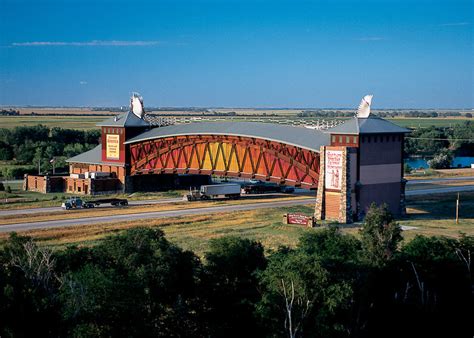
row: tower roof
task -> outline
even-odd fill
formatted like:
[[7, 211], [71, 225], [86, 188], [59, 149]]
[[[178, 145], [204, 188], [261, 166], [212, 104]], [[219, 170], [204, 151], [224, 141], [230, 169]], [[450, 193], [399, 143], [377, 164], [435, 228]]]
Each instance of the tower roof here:
[[394, 133], [409, 133], [410, 130], [399, 126], [391, 122], [381, 118], [372, 115], [368, 115], [370, 116], [366, 118], [360, 118], [356, 117], [352, 118], [344, 123], [329, 129], [325, 132], [331, 133], [352, 134], [371, 134]]
[[129, 112], [120, 114], [113, 117], [107, 119], [97, 124], [97, 126], [112, 127], [147, 127], [151, 124], [145, 120], [140, 118], [132, 112], [130, 110]]

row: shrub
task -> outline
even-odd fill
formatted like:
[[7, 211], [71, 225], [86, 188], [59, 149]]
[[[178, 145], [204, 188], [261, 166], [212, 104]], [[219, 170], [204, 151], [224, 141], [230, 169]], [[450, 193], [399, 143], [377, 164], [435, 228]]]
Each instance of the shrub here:
[[447, 169], [451, 167], [452, 160], [452, 156], [449, 152], [448, 150], [444, 149], [432, 159], [428, 161], [428, 164], [430, 168], [435, 169]]

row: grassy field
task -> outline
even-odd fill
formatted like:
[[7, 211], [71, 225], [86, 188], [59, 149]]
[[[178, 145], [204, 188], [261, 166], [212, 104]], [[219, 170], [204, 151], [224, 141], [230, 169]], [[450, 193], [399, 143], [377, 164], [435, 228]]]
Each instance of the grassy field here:
[[[267, 250], [273, 250], [282, 245], [293, 246], [298, 242], [298, 238], [305, 232], [312, 231], [319, 231], [320, 228], [309, 228], [293, 225], [284, 225], [282, 221], [282, 215], [287, 212], [301, 212], [310, 216], [314, 209], [313, 205], [263, 209], [259, 210], [221, 213], [210, 215], [199, 215], [165, 219], [97, 224], [85, 226], [46, 229], [29, 231], [22, 233], [35, 237], [40, 243], [53, 247], [63, 247], [69, 245], [93, 245], [108, 235], [134, 227], [141, 226], [161, 228], [170, 240], [186, 249], [192, 250], [200, 255], [207, 249], [209, 240], [226, 235], [233, 235], [257, 240], [262, 242]], [[403, 232], [405, 242], [411, 240], [415, 235], [420, 234], [430, 236], [435, 235], [453, 237], [459, 237], [461, 232], [474, 236], [474, 192], [461, 193], [460, 221], [457, 225], [454, 218], [456, 194], [437, 195], [411, 198], [408, 200], [407, 217], [400, 219], [399, 224], [415, 228]], [[358, 236], [360, 224], [342, 226], [342, 231]], [[0, 239], [5, 239], [8, 234], [1, 234]]]
[[424, 128], [432, 126], [441, 127], [452, 127], [455, 125], [460, 124], [467, 120], [471, 120], [473, 119], [461, 118], [395, 118], [391, 119], [386, 119], [402, 127], [413, 128]]
[[64, 128], [85, 130], [86, 129], [99, 129], [96, 125], [99, 121], [100, 122], [107, 118], [103, 116], [95, 117], [97, 116], [0, 116], [0, 126], [3, 128], [13, 128], [19, 126], [32, 126], [41, 124], [50, 127], [59, 127]]
[[[69, 116], [0, 116], [0, 126], [3, 128], [13, 128], [17, 126], [30, 126], [42, 124], [51, 127], [57, 127], [77, 129], [97, 129], [96, 124], [107, 118], [106, 116], [79, 116], [74, 114]], [[462, 123], [468, 119], [462, 118], [395, 118], [390, 120], [400, 126], [414, 128], [427, 127], [431, 126], [448, 127]], [[256, 115], [249, 114], [253, 118], [270, 119], [275, 118], [270, 116]], [[294, 114], [286, 117], [287, 119], [303, 120]], [[236, 116], [231, 121], [245, 120], [245, 116]], [[319, 118], [305, 118], [304, 120], [309, 121], [316, 120]], [[178, 117], [182, 112], [174, 112]], [[215, 117], [221, 119], [227, 119], [224, 117]], [[278, 117], [285, 117], [279, 114]], [[264, 111], [256, 111], [262, 113]]]

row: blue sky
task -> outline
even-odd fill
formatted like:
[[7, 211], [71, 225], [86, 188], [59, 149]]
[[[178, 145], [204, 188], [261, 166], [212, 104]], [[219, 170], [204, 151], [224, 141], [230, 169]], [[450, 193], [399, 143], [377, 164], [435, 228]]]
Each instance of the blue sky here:
[[362, 95], [374, 93], [374, 108], [460, 108], [473, 107], [474, 56], [473, 43], [474, 6], [472, 0], [297, 1], [168, 0], [164, 1], [44, 1], [0, 0], [0, 105], [59, 105], [80, 106], [127, 105], [131, 91], [141, 92], [147, 106], [304, 107], [356, 107]]

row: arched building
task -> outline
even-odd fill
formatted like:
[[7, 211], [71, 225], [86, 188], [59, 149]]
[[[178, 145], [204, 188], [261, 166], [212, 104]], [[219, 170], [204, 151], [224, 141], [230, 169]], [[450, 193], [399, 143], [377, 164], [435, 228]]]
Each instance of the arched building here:
[[[206, 183], [210, 175], [258, 179], [317, 191], [316, 215], [317, 219], [331, 219], [348, 222], [361, 217], [372, 202], [379, 204], [386, 203], [395, 215], [404, 213], [403, 153], [404, 135], [410, 131], [383, 119], [370, 115], [366, 117], [354, 117], [335, 127], [324, 131], [298, 127], [267, 123], [239, 122], [207, 122], [180, 124], [154, 127], [142, 116], [131, 111], [108, 119], [98, 124], [102, 130], [101, 144], [89, 151], [68, 159], [71, 175], [64, 178], [64, 191], [76, 194], [97, 194], [113, 192], [129, 192], [169, 187], [178, 184], [177, 180], [198, 180], [197, 184]], [[30, 184], [31, 177], [26, 179], [26, 188]]]

